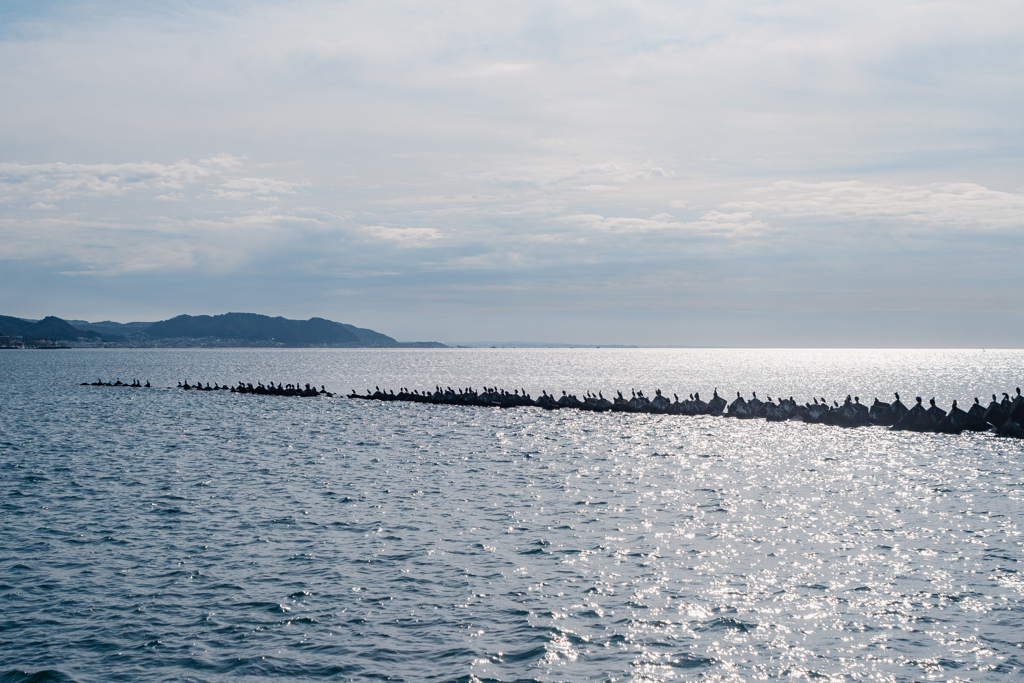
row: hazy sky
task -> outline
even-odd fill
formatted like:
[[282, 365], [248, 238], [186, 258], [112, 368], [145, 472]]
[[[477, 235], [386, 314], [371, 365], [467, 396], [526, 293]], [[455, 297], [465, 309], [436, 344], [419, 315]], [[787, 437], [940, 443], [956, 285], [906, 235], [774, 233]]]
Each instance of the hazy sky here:
[[926, 346], [1022, 346], [1024, 318], [1024, 2], [1010, 1], [712, 2], [81, 2], [4, 0], [0, 10], [0, 314], [149, 321], [183, 313], [255, 312], [304, 318], [316, 315], [375, 329], [406, 340], [514, 340], [665, 345]]

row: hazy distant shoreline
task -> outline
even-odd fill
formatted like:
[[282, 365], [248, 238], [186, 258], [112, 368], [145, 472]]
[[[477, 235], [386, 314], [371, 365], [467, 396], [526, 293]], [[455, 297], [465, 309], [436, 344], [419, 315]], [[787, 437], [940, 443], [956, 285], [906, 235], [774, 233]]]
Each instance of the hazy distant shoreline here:
[[120, 323], [112, 321], [92, 322], [81, 320], [66, 320], [52, 316], [37, 320], [0, 316], [0, 348], [330, 348], [446, 348], [441, 342], [427, 341], [401, 342], [389, 336], [369, 329], [316, 317], [305, 320], [293, 320], [250, 313], [229, 313], [215, 316], [199, 316], [181, 315], [164, 321]]

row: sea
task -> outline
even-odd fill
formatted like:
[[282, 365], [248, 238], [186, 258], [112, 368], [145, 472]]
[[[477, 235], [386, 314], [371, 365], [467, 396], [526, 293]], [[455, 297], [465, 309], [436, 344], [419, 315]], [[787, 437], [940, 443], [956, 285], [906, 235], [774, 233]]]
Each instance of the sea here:
[[[1004, 681], [1024, 678], [1024, 442], [987, 434], [937, 435], [725, 418], [442, 406], [345, 399], [350, 390], [494, 386], [531, 392], [689, 394], [820, 400], [932, 397], [946, 409], [1024, 386], [1024, 352], [1001, 350], [483, 349], [77, 349], [0, 351], [0, 682], [217, 681], [887, 681]], [[323, 384], [336, 397], [299, 398], [178, 390], [181, 382]], [[137, 380], [154, 388], [80, 386], [81, 382]]]

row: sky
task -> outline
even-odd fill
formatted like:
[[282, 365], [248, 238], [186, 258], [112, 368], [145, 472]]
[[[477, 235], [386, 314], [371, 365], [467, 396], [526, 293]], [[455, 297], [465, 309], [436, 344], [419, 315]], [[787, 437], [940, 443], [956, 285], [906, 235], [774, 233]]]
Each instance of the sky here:
[[1024, 332], [1024, 4], [1016, 0], [827, 3], [797, 0], [573, 2], [231, 2], [4, 0], [0, 19], [0, 314], [127, 322], [239, 311], [299, 318], [318, 316], [371, 328], [403, 340], [526, 341], [667, 346], [1020, 347]]

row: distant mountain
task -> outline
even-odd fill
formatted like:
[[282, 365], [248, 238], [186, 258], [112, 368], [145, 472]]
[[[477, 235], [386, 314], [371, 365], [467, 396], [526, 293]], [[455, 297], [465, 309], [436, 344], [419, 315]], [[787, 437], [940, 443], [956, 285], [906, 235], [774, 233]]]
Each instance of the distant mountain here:
[[198, 316], [182, 315], [160, 322], [133, 322], [125, 324], [112, 321], [92, 322], [81, 320], [65, 321], [51, 316], [37, 322], [0, 315], [0, 336], [31, 337], [88, 345], [107, 344], [150, 347], [172, 346], [177, 347], [205, 346], [308, 347], [444, 348], [443, 344], [432, 342], [402, 343], [379, 332], [317, 317], [306, 320], [295, 320], [249, 313], [229, 313], [215, 316]]
[[356, 336], [363, 346], [374, 347], [379, 347], [406, 346], [388, 336], [369, 329], [356, 327], [352, 325], [341, 323], [336, 323]]
[[[196, 339], [210, 338], [278, 344], [286, 346], [366, 346], [359, 336], [342, 324], [320, 318], [312, 318], [306, 321], [293, 320], [248, 313], [229, 313], [215, 316], [197, 316], [181, 315], [169, 320], [154, 323], [141, 332], [151, 339], [187, 338]], [[378, 335], [385, 341], [374, 345], [399, 346], [397, 341], [384, 335]]]
[[76, 328], [63, 319], [50, 316], [35, 322], [8, 316], [0, 316], [0, 336], [6, 336], [71, 342], [86, 341], [104, 341], [104, 335], [93, 331]]
[[153, 324], [152, 322], [131, 322], [126, 324], [110, 321], [95, 322], [95, 323], [82, 320], [69, 320], [68, 322], [75, 327], [82, 330], [90, 330], [101, 334], [108, 335], [130, 336], [143, 330]]

